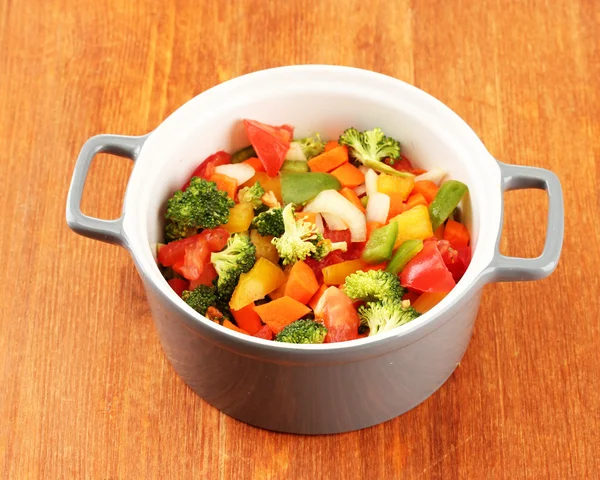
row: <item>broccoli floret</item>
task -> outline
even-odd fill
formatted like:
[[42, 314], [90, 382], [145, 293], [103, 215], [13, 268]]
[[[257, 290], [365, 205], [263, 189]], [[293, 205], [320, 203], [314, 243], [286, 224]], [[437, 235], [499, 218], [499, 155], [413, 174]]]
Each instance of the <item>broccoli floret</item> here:
[[258, 209], [263, 204], [261, 198], [265, 193], [265, 191], [262, 187], [258, 181], [251, 187], [245, 187], [239, 190], [238, 195], [238, 199], [240, 203], [251, 203], [254, 209]]
[[273, 208], [265, 212], [258, 214], [252, 221], [251, 227], [256, 229], [260, 235], [266, 236], [270, 235], [275, 237], [279, 237], [284, 234], [285, 229], [282, 211], [283, 213], [283, 208]]
[[307, 161], [314, 157], [320, 154], [324, 151], [325, 146], [325, 142], [322, 141], [318, 133], [313, 137], [307, 137], [299, 140], [295, 140], [296, 143], [298, 143]]
[[381, 302], [371, 302], [358, 308], [358, 312], [362, 325], [369, 326], [369, 336], [388, 331], [399, 326], [407, 323], [421, 316], [414, 308], [410, 306], [408, 301], [402, 302], [394, 302], [386, 300]]
[[396, 172], [396, 170], [383, 162], [383, 158], [389, 158], [391, 165], [400, 156], [401, 146], [399, 142], [390, 137], [385, 136], [383, 132], [380, 128], [361, 132], [354, 128], [347, 128], [339, 138], [339, 144], [349, 146], [351, 155], [364, 165], [375, 170], [386, 173]]
[[234, 203], [225, 192], [218, 189], [215, 183], [198, 177], [193, 177], [188, 188], [184, 191], [178, 191], [168, 200], [165, 218], [177, 226], [169, 227], [169, 234], [184, 232], [188, 228], [214, 228], [229, 221], [230, 208], [234, 207]]
[[256, 258], [255, 256], [256, 248], [247, 235], [236, 234], [228, 239], [226, 248], [222, 251], [211, 254], [211, 261], [218, 275], [216, 284], [217, 288], [217, 298], [220, 306], [228, 303], [239, 280], [240, 275], [249, 271], [254, 265]]
[[323, 342], [327, 334], [327, 329], [323, 324], [313, 320], [305, 319], [301, 319], [286, 326], [281, 332], [276, 335], [275, 340], [280, 342], [300, 344], [319, 344]]
[[182, 292], [182, 299], [191, 307], [202, 315], [206, 314], [208, 308], [215, 305], [217, 301], [215, 290], [213, 287], [205, 285], [200, 285], [191, 291], [187, 290]]
[[345, 282], [343, 289], [346, 294], [353, 300], [372, 301], [381, 301], [400, 302], [406, 291], [401, 285], [397, 275], [385, 271], [377, 270], [370, 270], [366, 272], [360, 271], [347, 276]]
[[311, 256], [318, 261], [322, 260], [334, 250], [341, 250], [342, 252], [346, 252], [348, 247], [346, 242], [332, 242], [328, 239], [324, 239], [321, 234], [318, 234], [318, 243], [316, 243], [316, 250]]
[[197, 228], [183, 226], [177, 223], [171, 221], [167, 221], [164, 231], [165, 233], [165, 240], [167, 243], [185, 238], [194, 235], [199, 232]]
[[294, 208], [293, 204], [289, 204], [283, 209], [282, 214], [285, 231], [280, 237], [272, 240], [284, 265], [293, 264], [300, 260], [304, 260], [309, 256], [313, 255], [317, 250], [316, 244], [321, 238], [315, 224], [301, 219], [296, 219], [294, 215]]

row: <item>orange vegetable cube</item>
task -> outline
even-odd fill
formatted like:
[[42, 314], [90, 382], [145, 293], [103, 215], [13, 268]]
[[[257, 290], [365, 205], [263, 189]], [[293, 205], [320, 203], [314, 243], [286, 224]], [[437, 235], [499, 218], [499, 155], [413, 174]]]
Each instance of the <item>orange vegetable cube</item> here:
[[334, 148], [315, 157], [308, 161], [309, 166], [311, 171], [316, 172], [329, 172], [348, 162], [348, 149], [344, 146], [339, 146]]
[[335, 176], [339, 180], [342, 187], [354, 188], [360, 185], [365, 182], [365, 177], [363, 173], [356, 167], [350, 163], [344, 163], [344, 164], [332, 171], [331, 174]]
[[304, 261], [298, 261], [291, 268], [285, 288], [285, 296], [288, 296], [303, 304], [307, 304], [310, 299], [319, 290], [319, 284], [313, 271]]
[[310, 313], [310, 308], [290, 297], [285, 296], [280, 298], [259, 306], [254, 307], [255, 312], [259, 315], [263, 322], [276, 334], [280, 332], [284, 327]]

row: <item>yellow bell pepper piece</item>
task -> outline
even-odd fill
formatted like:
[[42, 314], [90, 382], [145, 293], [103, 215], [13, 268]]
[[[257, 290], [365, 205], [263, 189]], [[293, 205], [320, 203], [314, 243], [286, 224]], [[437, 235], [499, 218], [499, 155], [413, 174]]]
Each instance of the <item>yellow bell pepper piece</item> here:
[[273, 236], [262, 236], [254, 229], [250, 231], [250, 238], [252, 242], [256, 248], [256, 258], [265, 258], [276, 265], [279, 261], [279, 256], [276, 247], [272, 243]]
[[433, 236], [433, 231], [428, 209], [425, 205], [417, 205], [411, 209], [391, 219], [390, 222], [395, 221], [398, 223], [398, 235], [395, 243], [394, 248], [398, 248], [404, 241], [414, 239], [423, 240]]
[[254, 215], [253, 205], [246, 203], [239, 203], [230, 209], [230, 215], [228, 223], [222, 226], [231, 234], [248, 231]]
[[232, 310], [239, 310], [253, 302], [263, 298], [271, 292], [275, 290], [285, 282], [285, 274], [277, 265], [264, 258], [259, 258], [253, 267], [250, 271], [241, 275], [237, 286], [234, 291], [229, 304]]
[[395, 193], [401, 195], [403, 202], [407, 199], [413, 189], [415, 181], [414, 182], [414, 177], [402, 177], [394, 176], [382, 173], [377, 177], [377, 190], [378, 192], [390, 195]]
[[412, 305], [414, 309], [423, 314], [430, 310], [448, 295], [448, 293], [424, 293], [418, 297]]
[[328, 266], [322, 269], [323, 279], [323, 283], [326, 285], [340, 285], [344, 283], [347, 276], [357, 271], [365, 268], [366, 264], [360, 258], [355, 260], [351, 260]]
[[254, 176], [249, 180], [240, 186], [240, 188], [247, 186], [252, 186], [258, 181], [262, 187], [266, 192], [271, 191], [275, 194], [275, 196], [280, 203], [282, 202], [281, 187], [280, 177], [270, 177], [264, 172], [256, 172]]

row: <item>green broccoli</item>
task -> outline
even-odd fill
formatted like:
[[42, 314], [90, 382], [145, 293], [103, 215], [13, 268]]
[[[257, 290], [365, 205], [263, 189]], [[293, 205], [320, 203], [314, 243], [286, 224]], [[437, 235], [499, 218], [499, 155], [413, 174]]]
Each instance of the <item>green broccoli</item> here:
[[254, 265], [256, 258], [255, 256], [256, 248], [247, 235], [236, 234], [229, 238], [225, 249], [220, 252], [211, 253], [211, 261], [218, 275], [216, 283], [217, 289], [217, 299], [219, 302], [219, 307], [228, 303], [239, 280], [240, 275], [249, 271]]
[[282, 214], [285, 231], [280, 237], [272, 240], [284, 265], [293, 264], [300, 260], [304, 260], [309, 256], [313, 255], [317, 250], [316, 244], [323, 238], [318, 231], [315, 224], [306, 221], [302, 219], [296, 219], [294, 215], [294, 208], [293, 204], [289, 204], [283, 208]]
[[306, 160], [309, 160], [318, 155], [323, 153], [325, 146], [325, 142], [322, 141], [318, 133], [313, 137], [308, 137], [294, 141], [298, 144], [304, 155]]
[[365, 325], [369, 327], [369, 336], [385, 332], [414, 320], [421, 315], [411, 306], [409, 301], [400, 302], [394, 302], [386, 300], [379, 302], [370, 302], [358, 308], [358, 313], [361, 321], [361, 325]]
[[313, 320], [307, 319], [300, 319], [288, 325], [279, 333], [275, 336], [275, 341], [288, 343], [303, 344], [318, 344], [323, 343], [327, 333], [327, 329], [323, 324]]
[[346, 294], [353, 300], [372, 301], [381, 301], [400, 302], [406, 291], [401, 285], [397, 275], [381, 270], [370, 270], [366, 272], [359, 271], [347, 276], [345, 282], [343, 289]]
[[168, 200], [165, 218], [175, 225], [168, 227], [167, 235], [171, 237], [180, 235], [189, 229], [206, 228], [214, 228], [229, 221], [230, 208], [234, 207], [234, 203], [225, 192], [218, 189], [215, 183], [198, 177], [193, 177], [188, 188], [184, 191], [178, 191]]
[[284, 234], [285, 229], [282, 211], [283, 213], [283, 208], [273, 208], [257, 215], [252, 221], [251, 227], [256, 229], [260, 235], [266, 236], [270, 235], [275, 237], [279, 237]]
[[394, 175], [411, 175], [396, 170], [382, 161], [388, 157], [391, 164], [400, 156], [401, 146], [399, 142], [390, 137], [385, 136], [382, 130], [378, 128], [371, 130], [360, 132], [355, 128], [351, 127], [344, 131], [340, 136], [338, 142], [349, 147], [351, 156], [364, 165], [377, 171]]
[[200, 285], [191, 291], [187, 290], [182, 292], [182, 299], [191, 307], [202, 315], [206, 315], [207, 309], [210, 307], [215, 305], [217, 301], [215, 289], [213, 287], [205, 285]]
[[167, 243], [185, 238], [194, 235], [198, 233], [198, 229], [196, 228], [184, 226], [181, 225], [172, 221], [167, 221], [165, 225], [164, 231], [165, 235], [165, 240]]
[[324, 239], [319, 232], [317, 239], [319, 243], [315, 243], [316, 249], [312, 256], [315, 260], [320, 261], [322, 260], [334, 250], [341, 250], [342, 252], [346, 252], [348, 247], [346, 242], [332, 242], [328, 239]]
[[252, 204], [253, 208], [256, 209], [260, 208], [263, 204], [261, 198], [266, 193], [258, 181], [251, 187], [245, 187], [239, 190], [238, 195], [238, 199], [240, 203], [248, 203]]

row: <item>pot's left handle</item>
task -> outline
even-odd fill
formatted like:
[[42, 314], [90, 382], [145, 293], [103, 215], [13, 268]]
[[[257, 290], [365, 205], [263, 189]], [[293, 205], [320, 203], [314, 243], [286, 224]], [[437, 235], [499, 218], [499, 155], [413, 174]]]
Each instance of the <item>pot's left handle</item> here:
[[67, 223], [72, 230], [81, 235], [113, 244], [125, 245], [126, 241], [122, 230], [123, 216], [114, 220], [105, 220], [85, 215], [81, 210], [81, 200], [89, 168], [94, 157], [100, 153], [107, 153], [135, 160], [148, 136], [97, 135], [87, 140], [80, 152], [76, 162], [67, 198], [66, 215]]

